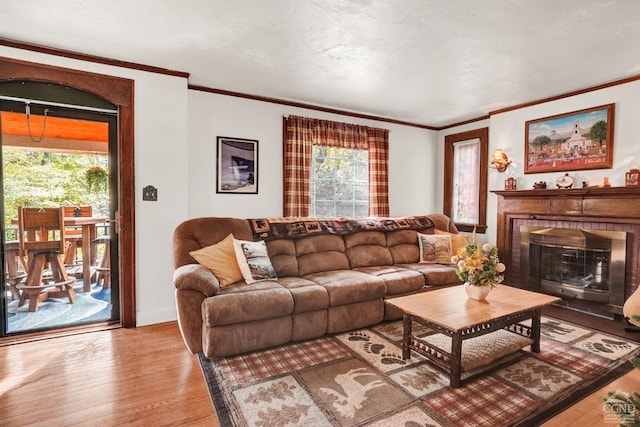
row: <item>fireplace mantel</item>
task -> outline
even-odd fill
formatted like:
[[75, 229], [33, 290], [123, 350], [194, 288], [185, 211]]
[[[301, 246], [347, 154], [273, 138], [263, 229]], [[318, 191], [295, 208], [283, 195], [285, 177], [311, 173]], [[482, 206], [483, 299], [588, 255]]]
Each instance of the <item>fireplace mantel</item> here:
[[544, 189], [491, 191], [498, 196], [496, 242], [499, 249], [501, 259], [507, 266], [505, 281], [516, 286], [520, 284], [519, 273], [519, 248], [520, 240], [518, 224], [528, 221], [536, 221], [541, 224], [552, 227], [562, 223], [577, 223], [585, 228], [624, 231], [628, 232], [626, 277], [625, 284], [625, 299], [637, 288], [639, 274], [640, 232], [640, 187], [588, 187], [572, 189]]

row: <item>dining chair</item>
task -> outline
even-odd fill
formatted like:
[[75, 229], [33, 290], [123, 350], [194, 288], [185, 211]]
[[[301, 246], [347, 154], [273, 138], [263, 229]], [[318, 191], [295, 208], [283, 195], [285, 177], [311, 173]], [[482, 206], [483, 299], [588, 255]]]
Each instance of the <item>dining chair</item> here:
[[4, 245], [5, 259], [5, 278], [6, 286], [10, 293], [12, 299], [19, 299], [20, 295], [17, 285], [25, 280], [27, 276], [27, 267], [23, 257], [20, 256], [19, 243], [16, 239], [15, 241], [5, 241]]
[[[29, 298], [29, 312], [37, 311], [39, 302], [51, 297], [55, 298], [68, 297], [71, 303], [76, 303], [76, 298], [73, 286], [76, 279], [68, 275], [61, 257], [64, 253], [66, 244], [63, 208], [30, 208], [20, 207], [18, 211], [19, 243], [20, 255], [28, 258], [28, 271], [26, 280], [16, 285], [17, 289], [21, 292], [18, 306], [22, 306]], [[51, 269], [45, 274], [46, 265]]]
[[[68, 244], [65, 250], [65, 254], [64, 261], [65, 265], [73, 265], [77, 264], [77, 260], [78, 250], [82, 248], [82, 231], [81, 227], [67, 227], [65, 231], [65, 236]], [[93, 210], [92, 206], [63, 206], [64, 213], [64, 217], [89, 217], [93, 216]]]
[[102, 283], [103, 289], [109, 289], [111, 281], [110, 256], [110, 238], [107, 234], [103, 236], [99, 236], [93, 242], [98, 245], [104, 245], [103, 250], [102, 257], [100, 263], [96, 267], [97, 274], [96, 281], [98, 285]]
[[26, 279], [27, 265], [25, 258], [20, 255], [18, 236], [18, 229], [17, 225], [5, 227], [4, 233], [5, 275], [5, 281], [6, 287], [10, 294], [12, 299], [19, 299], [20, 293], [16, 286], [18, 284]]

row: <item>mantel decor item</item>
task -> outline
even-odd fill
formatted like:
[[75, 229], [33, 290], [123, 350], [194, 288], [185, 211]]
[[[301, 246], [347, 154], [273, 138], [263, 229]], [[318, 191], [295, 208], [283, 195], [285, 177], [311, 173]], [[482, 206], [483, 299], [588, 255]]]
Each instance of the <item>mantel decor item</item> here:
[[517, 188], [517, 182], [515, 178], [513, 177], [508, 177], [505, 181], [505, 190], [516, 190]]
[[465, 290], [469, 298], [480, 300], [485, 299], [493, 287], [502, 282], [504, 278], [503, 273], [506, 268], [504, 264], [499, 261], [497, 247], [489, 243], [480, 244], [477, 240], [475, 228], [472, 235], [472, 241], [459, 249], [457, 253], [452, 257], [451, 261], [457, 265], [456, 273], [459, 279], [464, 282]]
[[557, 177], [556, 184], [557, 188], [563, 188], [567, 189], [572, 188], [574, 183], [574, 179], [567, 173], [566, 173], [558, 178]]
[[258, 194], [258, 141], [254, 140], [219, 136], [217, 139], [217, 193]]
[[595, 169], [611, 169], [613, 164], [613, 143], [614, 115], [615, 103], [529, 121], [525, 122], [525, 174], [534, 173], [584, 170]]
[[533, 188], [536, 189], [546, 189], [547, 187], [546, 182], [542, 181], [541, 181], [534, 183]]
[[625, 186], [640, 186], [640, 169], [636, 166], [632, 166], [632, 167], [625, 175]]

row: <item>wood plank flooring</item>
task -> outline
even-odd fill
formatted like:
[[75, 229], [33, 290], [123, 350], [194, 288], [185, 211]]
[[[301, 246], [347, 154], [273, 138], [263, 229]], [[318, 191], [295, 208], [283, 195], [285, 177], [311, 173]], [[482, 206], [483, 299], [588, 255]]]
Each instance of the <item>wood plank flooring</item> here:
[[[219, 426], [195, 355], [189, 354], [182, 342], [176, 321], [133, 329], [115, 329], [40, 340], [32, 342], [0, 346], [0, 424], [5, 427], [22, 426]], [[601, 400], [608, 389], [635, 390], [640, 389], [640, 370], [634, 370], [573, 406], [546, 423], [545, 427], [564, 426], [603, 426], [603, 414]]]
[[196, 357], [188, 352], [182, 341], [176, 322], [130, 329], [113, 329], [0, 347], [0, 425], [5, 427], [35, 425], [58, 426], [217, 426], [218, 422]]
[[610, 383], [551, 419], [542, 425], [544, 427], [575, 427], [618, 426], [621, 421], [617, 418], [605, 413], [602, 400], [606, 395], [608, 391], [620, 390], [629, 393], [640, 390], [640, 370], [635, 369]]

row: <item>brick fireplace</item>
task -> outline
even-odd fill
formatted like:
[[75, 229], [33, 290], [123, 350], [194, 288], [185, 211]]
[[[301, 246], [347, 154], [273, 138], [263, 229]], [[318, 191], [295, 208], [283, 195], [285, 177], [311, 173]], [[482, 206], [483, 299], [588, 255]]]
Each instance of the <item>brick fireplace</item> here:
[[[494, 191], [498, 198], [497, 242], [501, 258], [507, 267], [505, 283], [519, 287], [562, 296], [564, 305], [599, 315], [613, 316], [622, 314], [622, 305], [638, 286], [640, 246], [640, 188], [630, 187], [612, 187], [606, 188], [558, 189]], [[535, 260], [528, 250], [531, 229], [536, 233], [557, 233], [549, 230], [559, 230], [560, 235], [544, 237], [551, 243], [546, 255], [549, 265], [559, 269], [570, 269], [572, 273], [569, 278], [555, 279], [564, 272], [550, 273], [545, 266], [545, 273], [541, 274]], [[576, 250], [575, 240], [579, 235], [598, 236], [592, 249]], [[599, 236], [608, 234], [617, 238], [618, 255], [612, 259], [610, 250]], [[562, 286], [554, 287], [554, 281], [565, 282]], [[609, 280], [613, 288], [608, 289]], [[540, 250], [534, 245], [534, 252]], [[605, 280], [607, 287], [605, 295]]]

